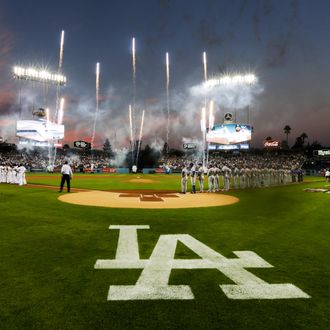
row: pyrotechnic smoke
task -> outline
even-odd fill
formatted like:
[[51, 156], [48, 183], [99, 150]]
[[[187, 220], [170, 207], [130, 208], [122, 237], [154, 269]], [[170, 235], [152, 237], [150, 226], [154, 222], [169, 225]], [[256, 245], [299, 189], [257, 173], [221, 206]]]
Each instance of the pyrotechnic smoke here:
[[49, 108], [46, 108], [46, 118], [47, 124], [50, 120]]
[[91, 144], [91, 149], [93, 150], [95, 139], [95, 134], [97, 119], [99, 108], [99, 86], [100, 80], [99, 82], [100, 72], [100, 62], [96, 63], [96, 107], [95, 112], [93, 129], [92, 133]]
[[201, 126], [201, 130], [202, 132], [206, 132], [206, 111], [205, 107], [203, 107], [201, 113], [201, 122], [200, 120]]
[[192, 143], [196, 145], [196, 153], [194, 153], [198, 155], [195, 155], [201, 159], [202, 159], [203, 145], [203, 141], [201, 139], [188, 137], [182, 137], [182, 142], [183, 144], [188, 143]]
[[[170, 115], [170, 95], [169, 91], [170, 79], [170, 67], [169, 58], [169, 54], [167, 51], [166, 56], [166, 91], [167, 109], [167, 128], [166, 137], [167, 149], [169, 148], [169, 133]], [[168, 153], [168, 149], [167, 151], [166, 149], [166, 153]]]
[[151, 142], [150, 146], [151, 148], [158, 152], [162, 152], [163, 150], [164, 144], [164, 140], [160, 138], [156, 138]]
[[202, 100], [203, 98], [212, 99], [217, 103], [221, 105], [221, 107], [231, 109], [242, 109], [248, 106], [253, 104], [257, 96], [263, 92], [263, 89], [258, 80], [255, 84], [227, 84], [209, 87], [210, 88], [206, 88], [204, 83], [194, 86], [190, 88], [190, 93], [192, 97], [198, 99]]
[[[208, 129], [211, 131], [214, 125], [214, 102], [212, 99], [209, 103], [209, 122]], [[206, 160], [206, 164], [208, 167], [209, 159], [209, 147], [208, 149], [209, 143], [207, 143]]]
[[114, 151], [115, 157], [112, 161], [111, 159], [111, 165], [115, 167], [119, 167], [124, 165], [126, 160], [127, 152], [128, 154], [128, 149], [126, 148], [122, 148], [124, 149], [115, 149]]

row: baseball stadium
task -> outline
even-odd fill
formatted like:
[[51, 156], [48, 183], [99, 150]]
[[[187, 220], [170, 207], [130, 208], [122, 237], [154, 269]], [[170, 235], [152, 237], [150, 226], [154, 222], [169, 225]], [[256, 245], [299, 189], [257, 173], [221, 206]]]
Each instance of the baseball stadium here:
[[[330, 329], [329, 235], [330, 175], [329, 102], [327, 89], [329, 72], [320, 68], [330, 50], [319, 40], [322, 20], [310, 19], [309, 34], [303, 33], [306, 19], [315, 6], [297, 1], [263, 3], [258, 1], [194, 1], [190, 4], [168, 0], [114, 3], [100, 1], [92, 5], [58, 1], [58, 9], [32, 0], [29, 6], [3, 0], [0, 22], [0, 329]], [[320, 19], [330, 6], [325, 2], [316, 12]], [[320, 70], [316, 80], [311, 69]], [[318, 51], [318, 61], [311, 60]]]

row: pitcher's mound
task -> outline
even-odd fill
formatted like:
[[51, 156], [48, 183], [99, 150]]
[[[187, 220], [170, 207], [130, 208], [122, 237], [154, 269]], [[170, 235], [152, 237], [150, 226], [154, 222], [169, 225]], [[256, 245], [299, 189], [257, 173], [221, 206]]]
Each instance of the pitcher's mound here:
[[104, 207], [119, 208], [161, 209], [209, 207], [212, 206], [220, 206], [232, 204], [238, 202], [238, 198], [232, 196], [215, 193], [208, 193], [184, 194], [165, 192], [129, 192], [131, 191], [123, 192], [88, 191], [61, 195], [59, 198], [60, 201], [73, 204]]

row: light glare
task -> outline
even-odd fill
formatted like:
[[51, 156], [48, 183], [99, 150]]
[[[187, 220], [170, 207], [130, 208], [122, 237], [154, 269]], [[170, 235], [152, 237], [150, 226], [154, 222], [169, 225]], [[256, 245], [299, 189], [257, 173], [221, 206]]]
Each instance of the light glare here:
[[65, 85], [67, 80], [66, 77], [60, 74], [55, 74], [42, 69], [39, 70], [31, 67], [27, 68], [15, 66], [13, 69], [14, 78], [17, 79], [28, 80], [37, 81], [45, 83], [51, 83], [62, 86]]

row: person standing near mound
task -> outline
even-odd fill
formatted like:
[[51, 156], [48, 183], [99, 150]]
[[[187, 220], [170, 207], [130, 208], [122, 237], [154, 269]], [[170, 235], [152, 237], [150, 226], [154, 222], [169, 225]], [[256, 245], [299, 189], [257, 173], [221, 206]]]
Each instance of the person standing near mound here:
[[65, 181], [66, 182], [67, 188], [67, 192], [70, 192], [70, 180], [72, 179], [73, 173], [71, 168], [67, 161], [65, 161], [61, 169], [62, 178], [61, 181], [60, 188], [59, 192], [62, 192]]
[[184, 166], [181, 173], [181, 193], [185, 194], [187, 190], [187, 186], [188, 176], [189, 172], [185, 164]]

